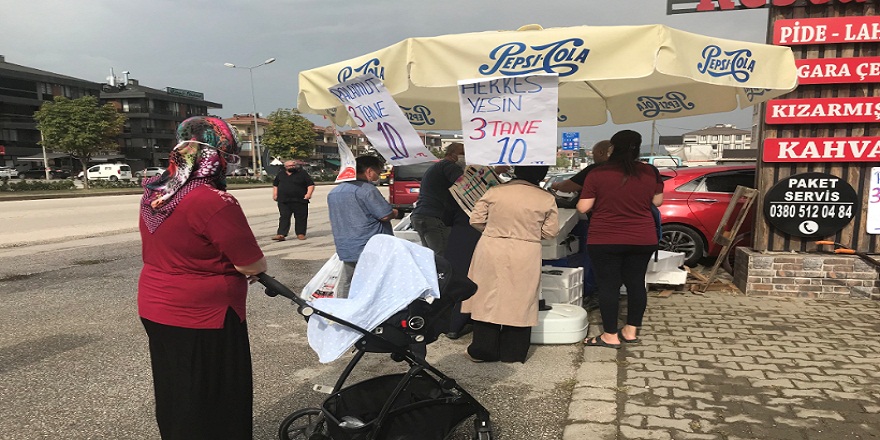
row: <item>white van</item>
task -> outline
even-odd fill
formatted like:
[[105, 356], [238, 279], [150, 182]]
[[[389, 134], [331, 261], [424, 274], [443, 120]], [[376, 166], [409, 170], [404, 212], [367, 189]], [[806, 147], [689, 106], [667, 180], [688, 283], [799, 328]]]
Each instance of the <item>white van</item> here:
[[90, 167], [87, 171], [88, 179], [91, 180], [102, 180], [117, 181], [119, 180], [128, 181], [132, 180], [132, 175], [130, 166], [125, 164], [103, 164]]

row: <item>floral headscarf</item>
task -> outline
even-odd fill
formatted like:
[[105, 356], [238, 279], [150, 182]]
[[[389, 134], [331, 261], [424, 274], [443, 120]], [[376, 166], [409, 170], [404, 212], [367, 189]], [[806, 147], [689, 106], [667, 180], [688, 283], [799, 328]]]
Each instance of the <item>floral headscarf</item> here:
[[169, 165], [167, 171], [160, 176], [145, 181], [143, 186], [145, 190], [141, 203], [141, 214], [150, 233], [154, 232], [164, 220], [168, 218], [183, 198], [193, 189], [202, 185], [209, 185], [224, 191], [226, 187], [225, 173], [230, 159], [237, 163], [239, 145], [235, 130], [226, 122], [219, 118], [198, 116], [187, 119], [180, 124], [177, 135], [179, 142], [169, 156]]

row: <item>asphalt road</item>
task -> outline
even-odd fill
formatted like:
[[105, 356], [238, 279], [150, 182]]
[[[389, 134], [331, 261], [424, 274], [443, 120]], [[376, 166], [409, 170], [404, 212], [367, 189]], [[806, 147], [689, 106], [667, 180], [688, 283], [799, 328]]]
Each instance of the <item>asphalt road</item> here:
[[[158, 439], [153, 414], [152, 388], [146, 337], [136, 312], [136, 284], [141, 264], [139, 235], [136, 230], [138, 196], [112, 196], [87, 198], [0, 202], [0, 355], [0, 437], [7, 439]], [[584, 352], [578, 345], [534, 346], [526, 364], [473, 364], [462, 356], [470, 337], [454, 341], [442, 338], [429, 347], [428, 361], [457, 380], [491, 411], [499, 439], [561, 439], [577, 368]], [[259, 286], [250, 287], [248, 319], [254, 367], [255, 399], [255, 439], [275, 439], [278, 425], [286, 415], [300, 408], [319, 405], [325, 396], [311, 390], [314, 384], [332, 385], [346, 363], [342, 360], [323, 365], [307, 345], [304, 322], [287, 300], [266, 297]], [[269, 273], [298, 291], [334, 251], [325, 202], [330, 186], [319, 186], [311, 208], [308, 240], [277, 243], [269, 240], [277, 224], [277, 212], [267, 188], [232, 191], [241, 203], [269, 261]], [[369, 355], [356, 371], [354, 381], [404, 370], [384, 355]]]

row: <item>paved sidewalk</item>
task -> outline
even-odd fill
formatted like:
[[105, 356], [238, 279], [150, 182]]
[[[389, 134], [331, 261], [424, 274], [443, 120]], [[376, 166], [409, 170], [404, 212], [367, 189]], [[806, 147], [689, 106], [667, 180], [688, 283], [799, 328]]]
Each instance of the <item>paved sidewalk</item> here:
[[[702, 296], [687, 293], [659, 299], [651, 292], [640, 345], [628, 345], [620, 351], [595, 347], [586, 348], [569, 412], [570, 425], [565, 428], [564, 439], [803, 439], [880, 439], [880, 302], [864, 300], [811, 300], [791, 298], [754, 297], [715, 292]], [[591, 325], [591, 335], [599, 330]]]

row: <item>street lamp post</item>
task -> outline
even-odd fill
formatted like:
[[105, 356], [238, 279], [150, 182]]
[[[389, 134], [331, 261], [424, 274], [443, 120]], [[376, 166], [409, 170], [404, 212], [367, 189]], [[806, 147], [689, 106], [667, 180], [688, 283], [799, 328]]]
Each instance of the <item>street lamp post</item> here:
[[251, 67], [241, 67], [231, 63], [224, 63], [224, 67], [246, 69], [250, 71], [250, 79], [252, 95], [254, 123], [253, 146], [255, 175], [259, 180], [263, 176], [261, 175], [262, 167], [261, 154], [259, 140], [258, 122], [256, 106], [253, 76], [253, 70], [264, 65], [273, 63], [276, 59], [274, 58], [270, 58], [262, 63]]

